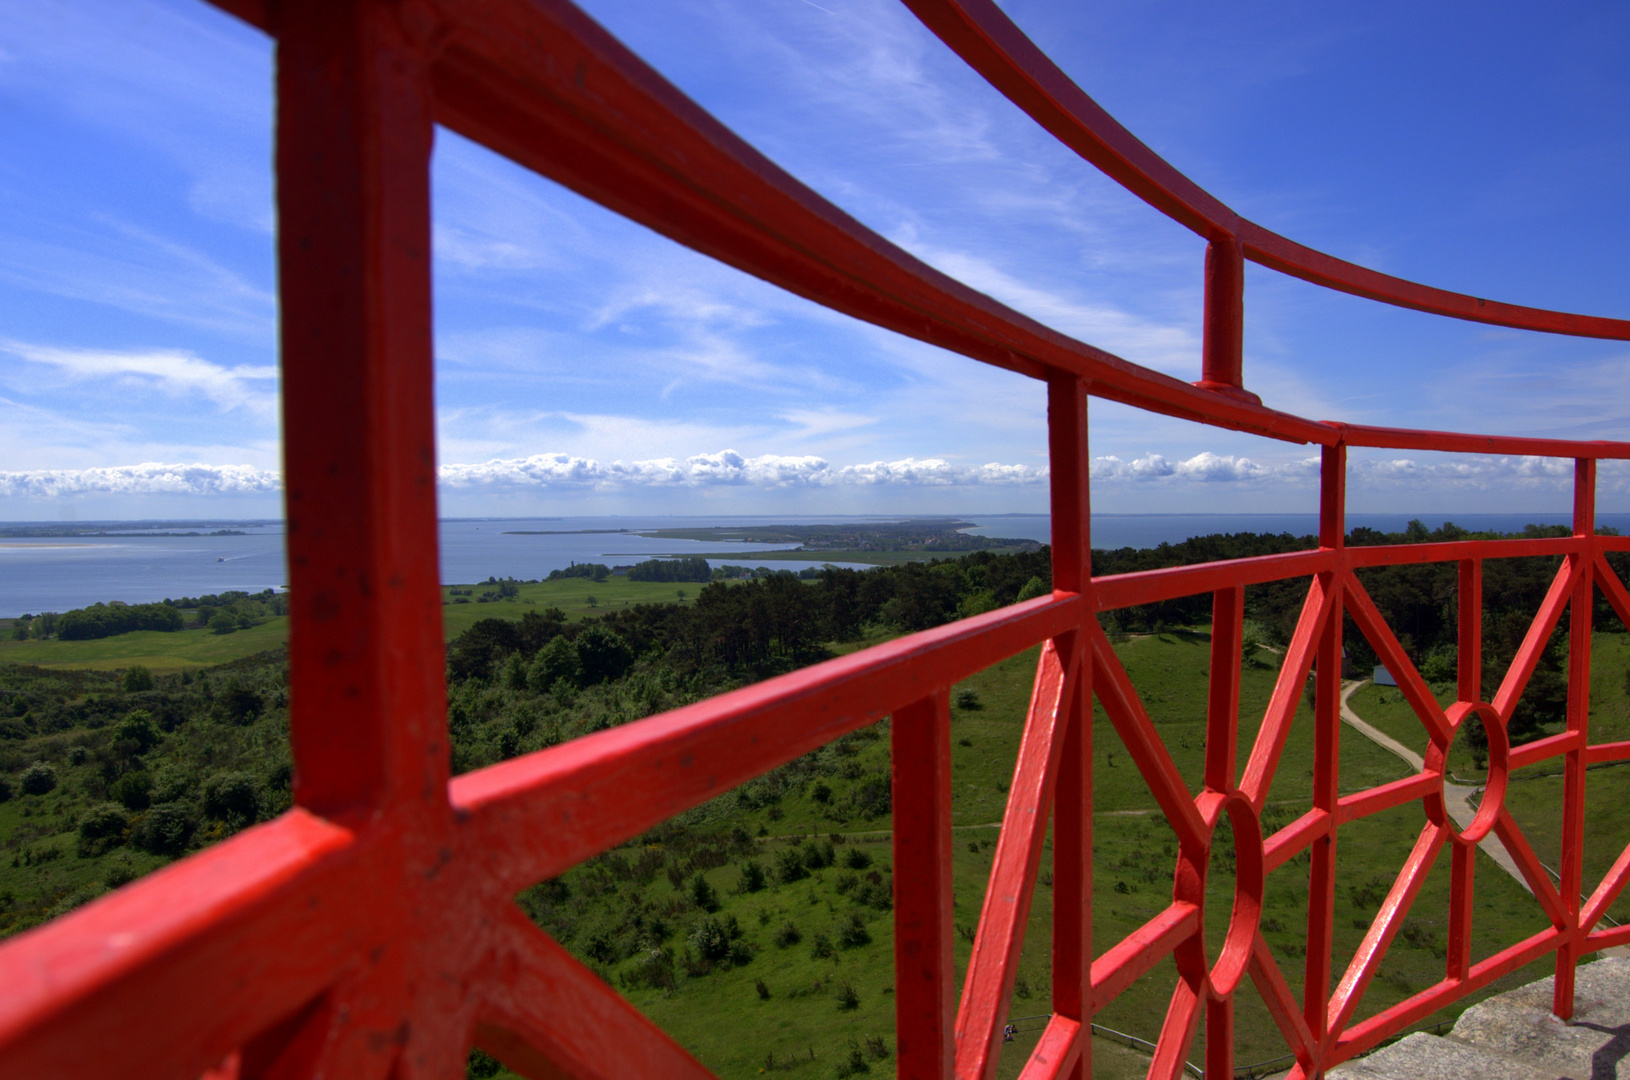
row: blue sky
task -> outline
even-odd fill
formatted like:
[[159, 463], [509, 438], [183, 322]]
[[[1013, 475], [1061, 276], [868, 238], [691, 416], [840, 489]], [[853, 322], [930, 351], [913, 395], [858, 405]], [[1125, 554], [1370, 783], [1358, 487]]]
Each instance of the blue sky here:
[[[1005, 512], [1046, 508], [1044, 400], [1040, 385], [840, 317], [676, 246], [444, 131], [434, 158], [439, 449], [444, 514]], [[0, 518], [274, 516], [280, 509], [270, 41], [195, 0], [13, 0], [0, 29]], [[1089, 93], [1156, 150], [1245, 215], [1294, 239], [1390, 273], [1500, 300], [1630, 317], [1630, 216], [1624, 209], [1630, 154], [1630, 14], [1623, 5], [1297, 5], [1022, 1], [1004, 7]], [[883, 236], [1022, 312], [1135, 362], [1190, 379], [1198, 377], [1203, 245], [1050, 140], [889, 0], [597, 0], [583, 6], [675, 83], [771, 157]], [[1333, 294], [1250, 267], [1247, 288], [1246, 383], [1271, 405], [1320, 419], [1539, 435], [1630, 439], [1630, 344], [1552, 338], [1442, 320]], [[1095, 505], [1110, 512], [1313, 511], [1312, 450], [1094, 404]], [[1350, 504], [1358, 511], [1556, 511], [1568, 506], [1566, 463], [1399, 453], [1354, 453]], [[1630, 511], [1630, 472], [1606, 467], [1602, 508]]]

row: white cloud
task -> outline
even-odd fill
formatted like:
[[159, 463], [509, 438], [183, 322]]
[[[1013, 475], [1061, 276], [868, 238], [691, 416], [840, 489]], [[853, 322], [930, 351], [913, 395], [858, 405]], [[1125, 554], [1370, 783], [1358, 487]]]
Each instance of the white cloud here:
[[[820, 456], [765, 454], [749, 457], [732, 450], [681, 457], [605, 461], [561, 452], [439, 466], [441, 487], [463, 492], [603, 493], [653, 489], [686, 490], [744, 488], [762, 491], [841, 488], [905, 490], [1044, 487], [1050, 474], [1046, 467], [995, 462], [969, 466], [933, 456], [837, 466]], [[98, 495], [232, 496], [281, 492], [281, 476], [276, 470], [239, 465], [145, 463], [125, 466], [0, 472], [0, 497], [41, 498]], [[1352, 461], [1349, 482], [1358, 489], [1392, 484], [1438, 493], [1507, 487], [1562, 492], [1572, 483], [1571, 460], [1530, 457], [1447, 457], [1422, 462], [1407, 458]], [[1320, 459], [1305, 457], [1266, 462], [1206, 451], [1178, 461], [1153, 452], [1131, 460], [1106, 455], [1092, 460], [1092, 481], [1109, 486], [1153, 484], [1258, 490], [1271, 483], [1316, 488]], [[1617, 462], [1602, 463], [1602, 490], [1618, 491], [1630, 486], [1630, 466]]]
[[53, 368], [68, 381], [118, 380], [121, 384], [154, 388], [173, 396], [202, 395], [224, 410], [243, 407], [269, 414], [276, 410], [275, 383], [278, 373], [274, 366], [251, 366], [225, 367], [182, 350], [115, 351], [66, 349], [0, 340], [0, 351], [32, 363]]
[[1215, 484], [1232, 483], [1241, 484], [1268, 481], [1298, 481], [1318, 478], [1319, 459], [1315, 457], [1264, 463], [1242, 456], [1203, 451], [1188, 458], [1174, 461], [1159, 453], [1151, 453], [1129, 460], [1112, 455], [1093, 458], [1090, 477], [1096, 481], [1122, 481], [1145, 482], [1167, 481]]
[[687, 457], [607, 462], [560, 453], [535, 455], [518, 459], [496, 459], [485, 463], [445, 465], [440, 470], [441, 483], [453, 487], [500, 486], [610, 489], [622, 487], [693, 487], [748, 486], [766, 489], [780, 488], [889, 485], [919, 487], [994, 485], [1035, 485], [1044, 482], [1048, 471], [1027, 465], [992, 463], [976, 466], [957, 465], [941, 458], [909, 458], [836, 467], [820, 456], [766, 454], [749, 458], [733, 450]]
[[179, 495], [212, 496], [267, 494], [281, 490], [281, 479], [277, 472], [244, 465], [199, 465], [144, 463], [136, 465], [72, 470], [62, 469], [0, 472], [0, 497], [46, 498], [93, 495]]

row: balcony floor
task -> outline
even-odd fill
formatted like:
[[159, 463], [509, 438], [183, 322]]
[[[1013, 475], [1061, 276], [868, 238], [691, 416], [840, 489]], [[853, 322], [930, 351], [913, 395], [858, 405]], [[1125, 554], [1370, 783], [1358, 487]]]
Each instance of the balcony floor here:
[[1630, 1080], [1630, 958], [1613, 957], [1578, 966], [1576, 978], [1576, 1015], [1570, 1024], [1551, 1015], [1553, 979], [1545, 978], [1470, 1007], [1445, 1036], [1416, 1033], [1369, 1056], [1331, 1071], [1331, 1080], [1622, 1080]]

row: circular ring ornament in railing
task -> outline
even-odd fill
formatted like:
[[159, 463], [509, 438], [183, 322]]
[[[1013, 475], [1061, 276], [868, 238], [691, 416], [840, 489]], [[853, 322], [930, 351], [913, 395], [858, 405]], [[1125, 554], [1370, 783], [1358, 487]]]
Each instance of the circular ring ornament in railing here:
[[[1487, 702], [1463, 702], [1452, 704], [1445, 712], [1450, 727], [1447, 737], [1441, 740], [1434, 738], [1428, 747], [1425, 757], [1425, 770], [1438, 775], [1440, 789], [1424, 798], [1427, 816], [1432, 823], [1447, 830], [1452, 841], [1465, 845], [1477, 844], [1487, 836], [1501, 813], [1509, 778], [1509, 742], [1505, 719], [1493, 705]], [[1445, 790], [1448, 784], [1447, 759], [1450, 747], [1463, 731], [1467, 720], [1474, 715], [1480, 718], [1488, 743], [1488, 764], [1483, 796], [1477, 812], [1468, 826], [1462, 829], [1447, 811]]]
[[[1208, 830], [1203, 850], [1180, 850], [1174, 884], [1174, 900], [1194, 904], [1199, 914], [1196, 933], [1190, 941], [1194, 959], [1209, 964], [1207, 976], [1213, 995], [1225, 998], [1233, 993], [1247, 969], [1261, 916], [1265, 881], [1265, 861], [1260, 822], [1250, 800], [1241, 791], [1219, 792], [1208, 788], [1195, 801]], [[1205, 941], [1206, 883], [1215, 828], [1226, 812], [1231, 826], [1235, 857], [1235, 884], [1230, 921], [1221, 946], [1212, 962]], [[1180, 968], [1186, 959], [1179, 955]]]

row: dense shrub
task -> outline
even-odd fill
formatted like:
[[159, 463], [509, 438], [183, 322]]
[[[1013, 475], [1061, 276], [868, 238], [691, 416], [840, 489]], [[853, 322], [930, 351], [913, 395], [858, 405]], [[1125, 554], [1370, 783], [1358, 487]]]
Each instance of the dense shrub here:
[[124, 807], [114, 803], [102, 803], [93, 806], [81, 816], [77, 829], [77, 851], [80, 857], [87, 858], [99, 856], [122, 842], [124, 832], [128, 825], [128, 819]]
[[527, 672], [528, 687], [535, 692], [549, 691], [556, 683], [564, 683], [569, 686], [580, 686], [583, 680], [583, 669], [576, 645], [562, 634], [554, 638], [537, 652]]
[[796, 847], [782, 849], [776, 856], [776, 877], [784, 885], [806, 878], [808, 874], [801, 849]]
[[147, 771], [130, 771], [121, 776], [108, 787], [108, 794], [129, 810], [136, 811], [147, 809], [152, 802], [151, 793], [153, 785], [153, 777]]
[[259, 781], [250, 773], [235, 771], [215, 775], [206, 782], [203, 793], [204, 812], [209, 818], [226, 822], [231, 828], [241, 828], [258, 821], [262, 807], [262, 800]]
[[222, 691], [216, 701], [216, 708], [221, 719], [231, 723], [243, 725], [253, 722], [263, 711], [265, 704], [263, 697], [255, 690], [233, 678]]
[[693, 903], [702, 910], [709, 913], [717, 911], [720, 905], [716, 891], [703, 873], [698, 872], [691, 881], [691, 895]]
[[575, 644], [582, 671], [582, 683], [587, 686], [622, 677], [632, 665], [634, 658], [632, 651], [622, 637], [613, 630], [600, 625], [591, 625], [578, 635]]
[[57, 786], [57, 774], [52, 766], [42, 761], [36, 761], [23, 771], [20, 778], [20, 788], [24, 794], [39, 795], [47, 794]]
[[179, 855], [184, 851], [196, 826], [195, 821], [185, 808], [178, 804], [171, 803], [155, 806], [147, 811], [133, 830], [132, 840], [144, 850], [161, 855]]

